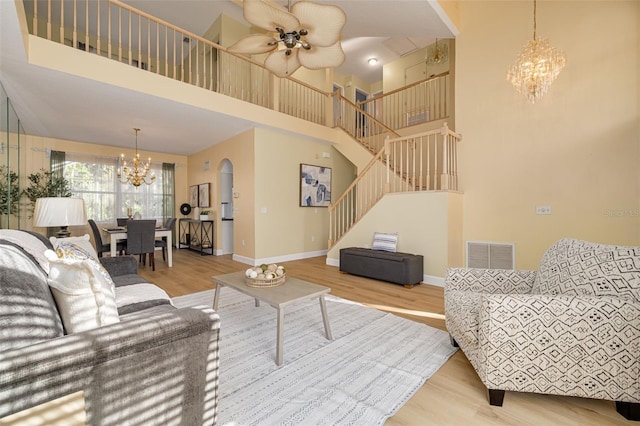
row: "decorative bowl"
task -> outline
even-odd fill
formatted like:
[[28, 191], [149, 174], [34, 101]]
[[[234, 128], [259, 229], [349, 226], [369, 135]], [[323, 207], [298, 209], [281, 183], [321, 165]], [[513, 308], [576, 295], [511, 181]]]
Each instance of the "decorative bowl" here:
[[285, 282], [286, 273], [282, 275], [271, 279], [261, 278], [253, 278], [245, 277], [245, 282], [247, 286], [252, 287], [273, 287], [281, 285]]

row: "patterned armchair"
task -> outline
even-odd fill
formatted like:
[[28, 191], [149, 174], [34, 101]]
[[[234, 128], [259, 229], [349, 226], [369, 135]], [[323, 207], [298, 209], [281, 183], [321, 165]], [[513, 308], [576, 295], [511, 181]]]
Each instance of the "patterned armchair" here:
[[626, 247], [597, 244], [573, 239], [561, 239], [543, 255], [538, 271], [455, 268], [448, 270], [445, 280], [445, 308], [446, 324], [453, 344], [461, 348], [487, 388], [490, 405], [502, 406], [505, 390], [574, 396], [616, 401], [617, 411], [629, 420], [640, 420], [640, 247]]

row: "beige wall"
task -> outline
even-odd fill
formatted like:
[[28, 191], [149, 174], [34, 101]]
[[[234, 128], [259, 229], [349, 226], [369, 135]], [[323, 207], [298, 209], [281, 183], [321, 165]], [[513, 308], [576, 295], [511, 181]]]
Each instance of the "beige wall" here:
[[[327, 251], [328, 235], [328, 219], [327, 208], [300, 207], [300, 164], [302, 163], [328, 167], [332, 169], [332, 200], [342, 194], [355, 177], [355, 167], [337, 151], [327, 144], [306, 140], [299, 137], [256, 128], [255, 157], [255, 193], [256, 259], [263, 259], [283, 257], [306, 257], [310, 254], [319, 255]], [[323, 153], [328, 153], [331, 158], [323, 158]]]
[[[188, 183], [184, 183], [186, 187], [203, 183], [210, 183], [210, 209], [214, 211], [215, 229], [215, 245], [216, 251], [222, 247], [222, 228], [220, 219], [220, 169], [224, 160], [228, 159], [233, 165], [233, 174], [234, 192], [238, 194], [238, 198], [234, 198], [234, 255], [245, 258], [253, 258], [255, 251], [255, 223], [254, 136], [254, 130], [250, 130], [209, 148], [188, 158]], [[208, 170], [204, 170], [204, 165], [207, 160], [210, 166]], [[183, 202], [188, 202], [186, 193]]]
[[353, 75], [341, 75], [335, 74], [334, 78], [334, 82], [338, 84], [344, 88], [343, 96], [351, 102], [355, 103], [355, 92], [356, 88], [368, 93], [370, 95], [377, 91], [381, 90], [381, 84], [377, 82], [378, 83], [371, 84]]
[[[398, 89], [404, 86], [426, 78], [431, 75], [436, 75], [449, 70], [450, 60], [443, 62], [445, 63], [426, 67], [425, 59], [427, 48], [423, 48], [383, 66], [383, 80], [382, 85], [385, 93]], [[450, 46], [450, 40], [438, 40], [438, 44], [443, 43], [447, 43], [451, 55], [454, 47]]]
[[441, 284], [447, 267], [452, 266], [463, 266], [462, 254], [460, 250], [463, 195], [459, 193], [447, 192], [420, 192], [418, 193], [399, 193], [389, 194], [382, 198], [375, 207], [366, 214], [327, 254], [328, 263], [337, 265], [339, 260], [339, 249], [346, 247], [371, 247], [374, 232], [395, 232], [399, 234], [397, 251], [420, 254], [424, 256], [424, 275], [430, 284]]
[[[538, 37], [548, 37], [553, 46], [567, 53], [567, 66], [544, 98], [534, 105], [527, 102], [506, 80], [506, 72], [525, 43], [532, 38], [532, 11], [530, 2], [463, 1], [460, 5], [461, 32], [456, 41], [456, 130], [464, 135], [459, 154], [461, 188], [464, 192], [463, 240], [482, 240], [515, 242], [517, 267], [535, 269], [544, 251], [560, 237], [573, 237], [605, 243], [640, 245], [640, 111], [639, 107], [640, 1], [538, 2]], [[553, 214], [547, 216], [534, 214], [536, 205], [551, 205]]]
[[[260, 128], [255, 128], [188, 158], [188, 185], [210, 182], [212, 187], [211, 200], [216, 219], [220, 216], [218, 205], [220, 197], [219, 169], [224, 159], [229, 159], [233, 165], [234, 192], [239, 195], [234, 200], [234, 259], [250, 263], [261, 263], [268, 260], [287, 259], [321, 255], [327, 249], [328, 231], [327, 208], [299, 208], [299, 183], [300, 163], [332, 167], [332, 193], [334, 197], [340, 195], [355, 177], [355, 167], [329, 144], [315, 142], [291, 135]], [[216, 220], [216, 248], [221, 247], [221, 222]], [[210, 162], [210, 169], [206, 172], [203, 167], [205, 160]], [[329, 153], [330, 158], [323, 158], [323, 152]]]

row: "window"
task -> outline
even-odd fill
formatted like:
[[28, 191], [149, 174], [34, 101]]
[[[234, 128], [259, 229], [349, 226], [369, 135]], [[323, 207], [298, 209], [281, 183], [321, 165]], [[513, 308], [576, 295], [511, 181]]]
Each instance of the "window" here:
[[116, 217], [126, 217], [129, 206], [134, 213], [139, 211], [144, 219], [163, 220], [163, 176], [161, 164], [151, 164], [151, 171], [155, 173], [156, 178], [153, 184], [149, 185], [144, 184], [136, 188], [129, 184], [122, 184], [116, 176], [120, 161], [116, 158], [98, 157], [82, 154], [66, 153], [66, 157], [63, 175], [69, 182], [73, 195], [84, 199], [88, 218], [94, 219], [98, 223], [115, 223]]

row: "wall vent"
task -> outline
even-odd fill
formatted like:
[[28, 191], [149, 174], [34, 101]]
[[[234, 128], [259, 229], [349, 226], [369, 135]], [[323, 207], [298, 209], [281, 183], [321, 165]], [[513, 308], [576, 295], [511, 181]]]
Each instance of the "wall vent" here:
[[407, 126], [412, 126], [427, 122], [429, 121], [429, 111], [426, 109], [413, 110], [415, 111], [406, 112], [406, 120]]
[[514, 269], [515, 265], [515, 247], [514, 243], [500, 243], [481, 241], [467, 241], [466, 253], [467, 253], [466, 259], [467, 267], [472, 268], [507, 269]]

